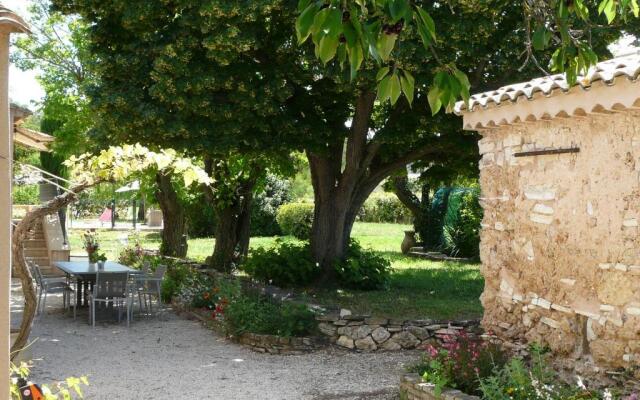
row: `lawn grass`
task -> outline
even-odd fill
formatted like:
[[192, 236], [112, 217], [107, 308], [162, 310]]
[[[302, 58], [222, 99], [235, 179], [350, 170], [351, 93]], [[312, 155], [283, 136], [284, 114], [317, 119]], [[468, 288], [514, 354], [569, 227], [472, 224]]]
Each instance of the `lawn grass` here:
[[[483, 314], [479, 299], [484, 283], [477, 264], [469, 264], [445, 262], [436, 262], [408, 257], [400, 253], [399, 248], [405, 232], [411, 226], [396, 224], [366, 223], [355, 223], [352, 237], [358, 240], [363, 247], [379, 252], [391, 261], [393, 271], [388, 289], [372, 291], [338, 290], [326, 290], [308, 291], [305, 296], [321, 304], [338, 306], [350, 309], [355, 313], [366, 313], [384, 317], [405, 318], [423, 318], [446, 319], [474, 318]], [[98, 238], [103, 250], [109, 259], [117, 259], [117, 255], [125, 247], [129, 233], [120, 231], [99, 230]], [[214, 238], [196, 238], [189, 240], [188, 257], [195, 260], [202, 261], [212, 253]], [[144, 248], [151, 249], [158, 249], [160, 244], [160, 235], [155, 232], [141, 232], [137, 233]], [[81, 242], [82, 231], [72, 230], [69, 237], [73, 255], [85, 255]], [[253, 237], [251, 241], [251, 248], [273, 246], [276, 237]]]

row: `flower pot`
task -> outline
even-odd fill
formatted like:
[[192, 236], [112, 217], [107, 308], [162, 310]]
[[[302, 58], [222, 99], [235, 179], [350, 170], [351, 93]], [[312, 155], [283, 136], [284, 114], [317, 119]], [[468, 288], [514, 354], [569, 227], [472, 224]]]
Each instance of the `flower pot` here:
[[403, 254], [407, 254], [410, 250], [410, 249], [416, 245], [415, 231], [405, 231], [405, 235], [403, 240], [401, 244], [401, 250]]
[[89, 269], [95, 269], [96, 267], [96, 263], [89, 262]]
[[100, 261], [96, 264], [98, 264], [98, 269], [100, 270], [104, 270], [105, 262], [106, 261]]

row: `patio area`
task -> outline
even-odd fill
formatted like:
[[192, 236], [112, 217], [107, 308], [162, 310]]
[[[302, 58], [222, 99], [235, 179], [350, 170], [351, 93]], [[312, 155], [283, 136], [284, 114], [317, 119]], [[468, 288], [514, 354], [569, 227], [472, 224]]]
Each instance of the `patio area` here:
[[[141, 317], [136, 314], [130, 328], [126, 328], [125, 323], [101, 322], [93, 329], [87, 322], [86, 311], [79, 313], [77, 320], [62, 313], [62, 296], [51, 296], [47, 303], [47, 314], [38, 316], [34, 323], [31, 339], [35, 340], [29, 351], [33, 356], [32, 380], [45, 382], [58, 381], [70, 376], [86, 375], [90, 383], [84, 392], [87, 399], [126, 399], [143, 397], [161, 399], [187, 398], [192, 399], [330, 399], [368, 399], [377, 400], [398, 399], [398, 382], [405, 369], [405, 365], [418, 359], [418, 352], [354, 353], [332, 348], [304, 355], [279, 356], [256, 353], [225, 340], [196, 322], [182, 318], [169, 309], [164, 309], [154, 317]], [[15, 285], [12, 294], [12, 324], [19, 323], [21, 301], [19, 285]]]

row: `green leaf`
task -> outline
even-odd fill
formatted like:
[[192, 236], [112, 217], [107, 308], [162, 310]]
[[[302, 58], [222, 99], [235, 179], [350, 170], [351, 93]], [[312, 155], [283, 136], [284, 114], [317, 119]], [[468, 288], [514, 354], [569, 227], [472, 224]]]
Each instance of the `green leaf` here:
[[416, 8], [419, 18], [423, 23], [430, 37], [433, 41], [437, 41], [435, 23], [429, 13], [422, 8], [418, 6]]
[[398, 35], [392, 34], [381, 33], [378, 38], [377, 44], [377, 48], [380, 57], [383, 61], [387, 61], [389, 59], [390, 55], [393, 50], [395, 46], [396, 40]]
[[318, 56], [323, 63], [325, 64], [335, 57], [337, 49], [339, 42], [338, 37], [331, 36], [326, 34], [320, 41], [318, 48]]
[[589, 20], [589, 11], [588, 7], [584, 4], [584, 0], [574, 0], [574, 8], [576, 12], [576, 13], [582, 20], [587, 21]]
[[361, 46], [360, 42], [356, 42], [353, 47], [348, 47], [348, 51], [350, 67], [350, 76], [351, 80], [355, 79], [358, 70], [359, 70], [362, 63], [364, 59], [364, 53]]
[[460, 89], [459, 90], [459, 96], [463, 98], [465, 102], [469, 100], [470, 94], [470, 83], [466, 74], [456, 68], [454, 71], [454, 78], [458, 81]]
[[386, 101], [390, 96], [391, 90], [391, 76], [387, 76], [378, 83], [378, 92], [377, 96], [379, 101], [382, 102]]
[[304, 10], [296, 20], [296, 33], [299, 45], [300, 44], [307, 40], [307, 39], [311, 33], [311, 29], [317, 9], [315, 4], [311, 4]]
[[330, 8], [329, 13], [323, 24], [323, 29], [328, 36], [338, 37], [343, 32], [342, 15], [342, 11], [337, 8]]
[[391, 104], [394, 105], [397, 101], [402, 93], [400, 80], [397, 74], [394, 74], [391, 76], [390, 93]]
[[640, 7], [637, 0], [631, 0], [631, 7], [633, 15], [637, 18], [640, 17]]
[[346, 40], [347, 46], [352, 47], [358, 42], [358, 35], [351, 22], [347, 22], [343, 24], [343, 33]]
[[534, 49], [540, 51], [544, 50], [547, 46], [551, 38], [551, 34], [544, 25], [540, 25], [533, 34], [532, 39], [532, 44]]
[[312, 0], [299, 0], [298, 3], [298, 11], [300, 12], [305, 9], [307, 8], [311, 1]]
[[378, 82], [384, 78], [389, 72], [390, 68], [388, 67], [382, 67], [384, 68], [380, 68], [376, 76], [376, 82]]
[[323, 26], [329, 14], [330, 10], [329, 8], [324, 8], [315, 14], [312, 25], [310, 30], [311, 34], [315, 35], [319, 33], [323, 28]]
[[610, 24], [615, 20], [616, 14], [616, 4], [615, 0], [603, 0], [600, 4], [598, 10], [599, 14], [603, 14], [604, 13], [606, 17], [609, 24]]
[[428, 97], [428, 101], [433, 115], [437, 114], [441, 108], [442, 104], [440, 100], [440, 90], [437, 86], [433, 86], [430, 90], [427, 97]]
[[414, 77], [407, 71], [403, 71], [403, 72], [400, 78], [400, 82], [402, 87], [402, 90], [410, 105], [412, 104], [414, 98], [415, 82]]
[[397, 23], [400, 19], [408, 17], [407, 16], [411, 11], [408, 0], [391, 0], [389, 3], [389, 9], [392, 19], [391, 23]]

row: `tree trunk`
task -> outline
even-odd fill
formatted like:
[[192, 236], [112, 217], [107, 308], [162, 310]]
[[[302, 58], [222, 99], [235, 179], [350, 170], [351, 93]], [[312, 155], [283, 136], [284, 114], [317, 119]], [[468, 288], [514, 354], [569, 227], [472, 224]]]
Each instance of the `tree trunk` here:
[[[307, 151], [315, 202], [314, 218], [310, 240], [311, 249], [315, 261], [319, 263], [323, 272], [317, 284], [332, 284], [335, 278], [335, 262], [344, 259], [347, 255], [351, 232], [359, 210], [374, 189], [386, 178], [399, 169], [435, 150], [423, 148], [405, 154], [401, 157], [390, 161], [382, 159], [378, 153], [382, 143], [369, 137], [375, 93], [363, 92], [355, 102], [355, 111], [349, 132], [344, 142], [337, 141], [323, 152]], [[401, 118], [402, 114], [398, 112], [396, 118]]]
[[[253, 192], [259, 177], [264, 173], [264, 169], [253, 165], [247, 177], [236, 182], [233, 188], [226, 187], [218, 192], [233, 193], [222, 199], [215, 196], [209, 187], [204, 187], [205, 197], [213, 206], [216, 213], [215, 243], [213, 253], [208, 262], [209, 266], [224, 272], [232, 272], [236, 266], [248, 253], [250, 238], [251, 207], [253, 200]], [[214, 171], [214, 161], [210, 158], [205, 158], [205, 170], [212, 176], [216, 176], [218, 182], [224, 185], [228, 185], [228, 181], [224, 179], [228, 172], [224, 163], [217, 163]]]
[[160, 249], [161, 254], [165, 256], [186, 258], [188, 248], [186, 222], [184, 210], [179, 200], [171, 181], [171, 176], [158, 172], [156, 176], [157, 189], [155, 195], [163, 214], [163, 218], [162, 243]]
[[17, 225], [14, 230], [12, 236], [12, 251], [13, 269], [17, 278], [20, 279], [25, 303], [20, 328], [17, 336], [11, 348], [11, 358], [13, 359], [26, 344], [30, 333], [32, 324], [36, 309], [37, 303], [35, 287], [33, 283], [33, 278], [24, 258], [23, 243], [27, 236], [30, 229], [45, 216], [56, 213], [56, 212], [77, 199], [77, 194], [90, 186], [88, 185], [79, 185], [70, 189], [70, 191], [58, 196], [39, 207], [27, 213]]

